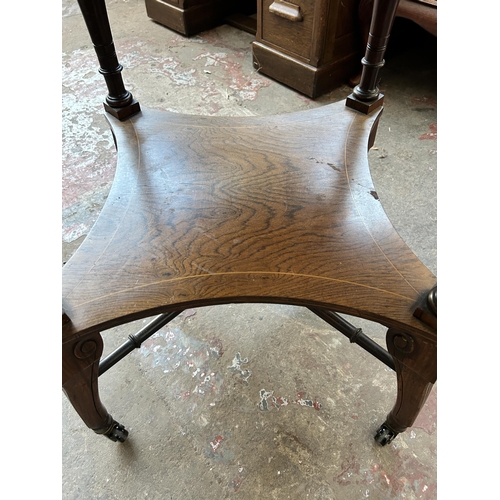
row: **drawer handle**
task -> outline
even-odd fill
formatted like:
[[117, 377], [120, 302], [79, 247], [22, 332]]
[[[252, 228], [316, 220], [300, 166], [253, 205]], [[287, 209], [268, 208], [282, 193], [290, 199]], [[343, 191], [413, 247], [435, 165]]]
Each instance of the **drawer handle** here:
[[303, 16], [300, 10], [300, 7], [298, 6], [282, 0], [276, 0], [269, 6], [269, 12], [286, 19], [295, 22], [300, 22], [303, 20]]

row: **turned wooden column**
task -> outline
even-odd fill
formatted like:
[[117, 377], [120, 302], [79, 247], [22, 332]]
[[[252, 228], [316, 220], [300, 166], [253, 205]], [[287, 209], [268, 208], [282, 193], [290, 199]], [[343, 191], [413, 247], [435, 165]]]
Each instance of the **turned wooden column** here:
[[119, 64], [114, 45], [110, 25], [104, 0], [78, 0], [79, 5], [92, 41], [100, 66], [99, 72], [103, 75], [109, 92], [104, 104], [105, 110], [120, 120], [125, 119], [136, 112], [140, 111], [139, 103], [135, 100], [130, 92], [125, 88], [121, 73], [123, 67]]
[[373, 11], [365, 54], [361, 62], [363, 67], [360, 82], [353, 90], [353, 93], [347, 98], [346, 105], [363, 112], [367, 114], [383, 104], [383, 96], [378, 89], [379, 73], [384, 64], [384, 57], [399, 1], [400, 0], [374, 0], [373, 5]]

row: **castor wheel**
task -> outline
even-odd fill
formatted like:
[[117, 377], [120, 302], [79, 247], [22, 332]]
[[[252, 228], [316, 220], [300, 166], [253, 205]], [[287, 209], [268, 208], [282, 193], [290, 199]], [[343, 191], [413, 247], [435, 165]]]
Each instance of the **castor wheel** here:
[[392, 442], [395, 437], [396, 437], [398, 433], [394, 431], [385, 423], [380, 426], [375, 435], [375, 441], [382, 446], [384, 446]]
[[106, 434], [105, 435], [110, 439], [115, 442], [118, 441], [123, 443], [127, 438], [129, 433], [128, 432], [123, 425], [122, 425], [115, 421], [113, 424], [113, 426], [110, 431]]

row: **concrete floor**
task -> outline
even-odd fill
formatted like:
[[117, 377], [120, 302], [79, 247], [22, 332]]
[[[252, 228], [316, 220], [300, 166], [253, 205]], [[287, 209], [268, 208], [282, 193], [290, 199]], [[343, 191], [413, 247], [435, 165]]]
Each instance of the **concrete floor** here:
[[[305, 309], [288, 306], [255, 304], [219, 306], [187, 311], [100, 378], [101, 397], [106, 407], [131, 433], [125, 444], [113, 443], [87, 429], [63, 396], [63, 489], [63, 499], [261, 499], [435, 499], [437, 495], [436, 452], [437, 444], [436, 385], [413, 428], [382, 449], [373, 441], [373, 434], [395, 402], [396, 382], [394, 373]], [[252, 35], [225, 25], [188, 39], [148, 20], [142, 0], [107, 2], [114, 38], [127, 86], [142, 105], [198, 115], [265, 115], [311, 108], [345, 98], [351, 89], [345, 85], [313, 101], [253, 70], [251, 56]], [[386, 105], [370, 160], [377, 193], [396, 229], [421, 260], [436, 274], [436, 124], [436, 40], [407, 21], [397, 20], [380, 87], [386, 96]], [[117, 157], [102, 107], [105, 88], [84, 23], [74, 0], [63, 0], [63, 263], [73, 254], [96, 219], [109, 190]], [[141, 323], [104, 332], [106, 354], [125, 340]], [[385, 330], [378, 325], [349, 318], [383, 346]]]

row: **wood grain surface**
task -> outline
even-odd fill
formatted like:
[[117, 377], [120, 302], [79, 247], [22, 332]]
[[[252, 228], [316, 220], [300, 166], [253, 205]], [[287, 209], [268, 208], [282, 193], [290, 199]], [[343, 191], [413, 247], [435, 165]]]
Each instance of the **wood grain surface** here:
[[123, 123], [108, 116], [118, 146], [118, 164], [114, 184], [98, 221], [77, 252], [63, 268], [63, 309], [71, 320], [62, 327], [65, 342], [86, 334], [163, 312], [220, 303], [241, 302], [271, 302], [324, 307], [379, 322], [387, 326], [435, 339], [437, 334], [413, 316], [414, 310], [437, 280], [417, 258], [398, 235], [383, 211], [370, 175], [367, 152], [370, 133], [381, 112], [367, 116], [346, 107], [342, 102], [310, 110], [274, 117], [199, 117], [146, 109]]

